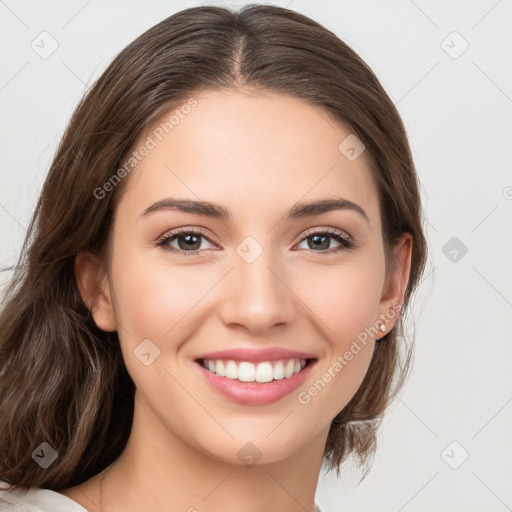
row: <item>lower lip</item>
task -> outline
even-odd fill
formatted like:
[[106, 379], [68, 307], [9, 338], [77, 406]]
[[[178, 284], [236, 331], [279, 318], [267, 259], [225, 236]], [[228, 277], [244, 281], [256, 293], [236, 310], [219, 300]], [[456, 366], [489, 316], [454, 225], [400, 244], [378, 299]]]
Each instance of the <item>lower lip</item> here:
[[209, 384], [218, 392], [234, 402], [246, 405], [263, 405], [275, 402], [297, 389], [304, 381], [308, 375], [315, 361], [312, 361], [299, 372], [291, 377], [272, 381], [267, 383], [249, 382], [243, 382], [219, 376], [207, 370], [199, 363], [195, 360], [195, 364], [204, 376]]

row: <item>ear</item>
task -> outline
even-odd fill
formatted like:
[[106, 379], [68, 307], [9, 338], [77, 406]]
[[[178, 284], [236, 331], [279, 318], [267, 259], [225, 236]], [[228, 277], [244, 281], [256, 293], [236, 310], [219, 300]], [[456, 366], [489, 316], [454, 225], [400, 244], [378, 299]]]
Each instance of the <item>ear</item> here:
[[[404, 233], [394, 249], [394, 260], [395, 268], [393, 273], [387, 276], [384, 285], [379, 306], [379, 317], [385, 325], [386, 330], [382, 332], [382, 336], [386, 335], [393, 328], [399, 317], [398, 310], [402, 305], [410, 274], [413, 240], [410, 233]], [[396, 313], [389, 314], [393, 309]]]
[[101, 263], [98, 257], [88, 252], [79, 252], [76, 257], [74, 266], [75, 274], [78, 287], [83, 300], [87, 307], [91, 312], [97, 326], [104, 331], [117, 331], [117, 323], [114, 312], [108, 280], [105, 276], [101, 277]]

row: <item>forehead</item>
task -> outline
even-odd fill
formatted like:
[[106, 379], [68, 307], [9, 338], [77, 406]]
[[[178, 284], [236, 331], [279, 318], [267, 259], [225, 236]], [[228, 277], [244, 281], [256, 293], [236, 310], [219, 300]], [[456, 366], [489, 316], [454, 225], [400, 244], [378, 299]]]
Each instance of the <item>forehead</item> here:
[[230, 91], [209, 91], [193, 96], [194, 101], [185, 108], [186, 102], [161, 116], [139, 137], [134, 149], [149, 147], [130, 175], [130, 182], [119, 205], [138, 215], [153, 202], [169, 196], [214, 202], [226, 205], [243, 218], [258, 213], [279, 214], [300, 200], [341, 197], [357, 203], [364, 209], [370, 218], [378, 216], [378, 202], [376, 186], [363, 154], [353, 161], [338, 147], [351, 134], [350, 130], [324, 110], [297, 98], [282, 94], [270, 92]]

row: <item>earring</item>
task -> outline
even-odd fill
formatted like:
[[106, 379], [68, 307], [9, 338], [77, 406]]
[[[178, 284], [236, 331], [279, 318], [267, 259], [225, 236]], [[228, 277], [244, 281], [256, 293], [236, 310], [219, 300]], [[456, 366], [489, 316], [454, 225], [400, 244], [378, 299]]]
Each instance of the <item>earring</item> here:
[[386, 330], [386, 326], [383, 324], [382, 323], [379, 327], [379, 329], [383, 332], [387, 331]]

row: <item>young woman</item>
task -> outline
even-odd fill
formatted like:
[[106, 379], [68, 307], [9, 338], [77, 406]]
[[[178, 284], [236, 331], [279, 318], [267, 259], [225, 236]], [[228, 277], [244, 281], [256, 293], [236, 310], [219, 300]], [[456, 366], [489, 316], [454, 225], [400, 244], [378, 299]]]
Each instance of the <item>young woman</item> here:
[[376, 431], [386, 407], [403, 382], [411, 354], [404, 341], [403, 316], [423, 271], [426, 255], [418, 182], [405, 131], [396, 109], [370, 69], [348, 46], [319, 24], [289, 9], [253, 4], [238, 11], [208, 6], [182, 10], [148, 30], [119, 54], [76, 109], [51, 166], [28, 233], [19, 266], [4, 299], [0, 319], [0, 475], [4, 482], [0, 497], [0, 510], [32, 504], [31, 510], [60, 511], [296, 511], [313, 512], [315, 491], [321, 467], [336, 471], [351, 455], [365, 468], [375, 449]]

